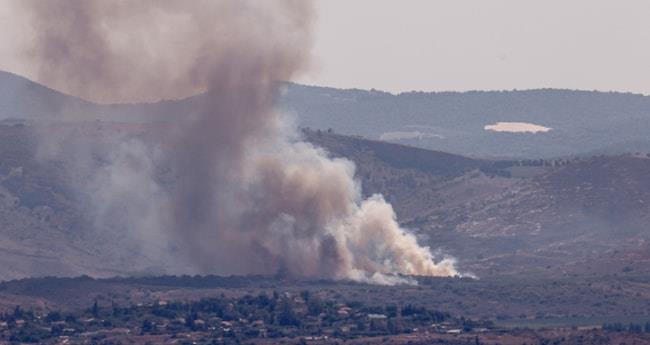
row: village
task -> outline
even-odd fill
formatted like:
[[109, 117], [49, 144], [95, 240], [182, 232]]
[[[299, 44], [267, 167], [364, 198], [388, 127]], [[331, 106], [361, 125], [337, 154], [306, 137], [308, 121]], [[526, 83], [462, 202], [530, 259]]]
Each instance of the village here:
[[148, 304], [136, 304], [131, 306], [103, 305], [96, 302], [87, 309], [76, 312], [51, 311], [45, 314], [23, 310], [17, 306], [13, 312], [0, 315], [0, 341], [31, 343], [119, 343], [135, 337], [141, 340], [156, 343], [171, 341], [175, 343], [236, 343], [252, 339], [294, 339], [304, 341], [325, 341], [331, 339], [351, 339], [366, 337], [419, 333], [458, 334], [470, 332], [487, 332], [494, 328], [492, 323], [452, 317], [450, 314], [412, 305], [399, 305], [369, 306], [353, 301], [343, 302], [324, 298], [310, 291], [303, 291], [298, 294], [288, 292], [229, 298], [223, 296], [191, 302], [167, 301], [161, 300]]

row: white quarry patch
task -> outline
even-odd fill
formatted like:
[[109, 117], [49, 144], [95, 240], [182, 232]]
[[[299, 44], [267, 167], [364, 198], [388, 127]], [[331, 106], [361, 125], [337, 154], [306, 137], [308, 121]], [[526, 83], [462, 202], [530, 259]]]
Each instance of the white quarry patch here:
[[549, 132], [552, 128], [534, 124], [530, 123], [520, 122], [498, 122], [494, 124], [484, 126], [484, 129], [490, 131], [502, 132], [521, 133], [528, 133]]

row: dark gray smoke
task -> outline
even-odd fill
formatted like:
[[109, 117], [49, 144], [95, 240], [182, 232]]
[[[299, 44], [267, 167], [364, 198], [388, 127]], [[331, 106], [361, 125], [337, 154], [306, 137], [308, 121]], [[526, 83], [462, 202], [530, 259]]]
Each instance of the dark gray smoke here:
[[[391, 206], [379, 195], [363, 201], [351, 161], [328, 158], [325, 152], [299, 140], [275, 105], [282, 89], [278, 81], [290, 80], [308, 65], [313, 10], [309, 2], [300, 0], [265, 1], [75, 0], [24, 1], [36, 33], [34, 43], [25, 56], [39, 68], [39, 82], [86, 99], [101, 102], [151, 101], [203, 93], [191, 114], [182, 114], [164, 143], [155, 145], [132, 139], [111, 143], [105, 164], [93, 171], [85, 189], [91, 191], [97, 228], [124, 228], [125, 236], [142, 243], [141, 250], [151, 256], [166, 258], [165, 262], [188, 261], [200, 272], [229, 274], [285, 272], [301, 276], [344, 278], [385, 283], [400, 281], [395, 275], [457, 275], [452, 258], [436, 264], [428, 248], [419, 246], [415, 237], [398, 226]], [[161, 166], [170, 167], [167, 184], [162, 182], [157, 169]], [[164, 245], [169, 241], [176, 244], [173, 253]]]

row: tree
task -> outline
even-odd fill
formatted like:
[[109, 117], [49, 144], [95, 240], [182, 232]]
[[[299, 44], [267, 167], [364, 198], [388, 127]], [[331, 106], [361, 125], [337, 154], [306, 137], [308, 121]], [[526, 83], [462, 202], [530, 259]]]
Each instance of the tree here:
[[148, 333], [152, 331], [154, 327], [153, 323], [149, 320], [147, 319], [143, 320], [143, 321], [141, 329], [142, 329], [142, 333]]
[[388, 332], [390, 332], [392, 334], [398, 334], [402, 332], [402, 328], [399, 322], [395, 319], [392, 318], [387, 321], [387, 326]]
[[294, 311], [293, 306], [290, 299], [284, 298], [281, 303], [280, 308], [280, 312], [278, 317], [278, 321], [280, 325], [285, 326], [294, 326], [298, 327], [300, 325], [300, 321]]
[[15, 319], [19, 319], [23, 317], [23, 312], [21, 308], [17, 305], [14, 310], [14, 311], [13, 315]]
[[629, 332], [637, 333], [641, 333], [643, 331], [643, 327], [639, 324], [635, 324], [631, 323], [630, 324], [628, 328]]
[[314, 296], [309, 299], [307, 303], [309, 315], [316, 316], [323, 312], [324, 308], [324, 306], [322, 301], [318, 296]]
[[46, 321], [51, 322], [56, 322], [62, 320], [62, 316], [61, 316], [60, 312], [56, 311], [51, 311], [53, 312], [48, 313], [46, 317]]
[[310, 298], [310, 294], [309, 290], [304, 290], [300, 292], [300, 294], [301, 298], [306, 302], [308, 302]]
[[383, 322], [377, 319], [371, 319], [370, 322], [370, 330], [374, 332], [386, 332], [386, 324]]
[[362, 332], [366, 330], [366, 326], [365, 322], [362, 318], [358, 318], [356, 322], [356, 327], [358, 331]]
[[98, 317], [99, 315], [99, 308], [97, 300], [95, 300], [93, 305], [91, 309], [91, 313], [94, 317]]

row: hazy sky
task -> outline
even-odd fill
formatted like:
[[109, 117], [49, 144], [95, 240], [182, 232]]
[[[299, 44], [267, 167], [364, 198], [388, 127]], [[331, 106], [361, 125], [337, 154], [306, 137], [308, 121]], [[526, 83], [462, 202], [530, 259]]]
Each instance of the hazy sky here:
[[[314, 70], [299, 81], [315, 84], [342, 87], [376, 88], [392, 91], [423, 90], [520, 89], [545, 87], [628, 91], [650, 94], [650, 0], [352, 0], [315, 0], [319, 17], [315, 27]], [[10, 4], [18, 0], [0, 0], [0, 41], [0, 68], [24, 74], [27, 70], [15, 56], [14, 46], [24, 37], [25, 27], [14, 18]]]
[[316, 0], [320, 16], [317, 28], [316, 46], [317, 70], [304, 80], [310, 83], [343, 87], [379, 88], [392, 91], [421, 90], [518, 89], [547, 87], [630, 91], [650, 94], [650, 0], [447, 0]]

